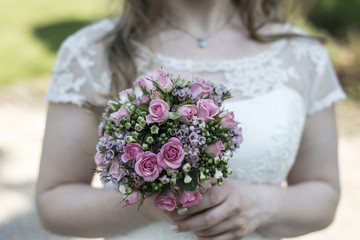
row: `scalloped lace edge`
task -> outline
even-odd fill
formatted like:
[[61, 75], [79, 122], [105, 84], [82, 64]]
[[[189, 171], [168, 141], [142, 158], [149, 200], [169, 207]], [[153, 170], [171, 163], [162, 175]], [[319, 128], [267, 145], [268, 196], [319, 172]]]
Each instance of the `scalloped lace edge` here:
[[318, 112], [333, 105], [333, 104], [342, 100], [346, 99], [346, 94], [340, 89], [336, 89], [336, 90], [331, 92], [324, 98], [320, 100], [315, 102], [309, 109], [308, 111], [308, 115], [313, 115]]

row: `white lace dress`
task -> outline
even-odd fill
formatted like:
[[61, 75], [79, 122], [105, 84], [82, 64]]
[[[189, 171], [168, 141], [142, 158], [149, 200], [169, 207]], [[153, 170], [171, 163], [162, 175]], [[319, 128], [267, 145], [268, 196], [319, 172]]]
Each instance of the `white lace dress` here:
[[[271, 44], [262, 52], [253, 56], [229, 60], [201, 60], [177, 59], [156, 53], [138, 52], [137, 64], [139, 75], [151, 73], [152, 69], [162, 66], [168, 71], [191, 79], [194, 74], [216, 83], [222, 83], [232, 90], [234, 97], [227, 103], [225, 107], [235, 112], [236, 119], [241, 122], [243, 129], [244, 141], [240, 149], [234, 156], [230, 164], [235, 171], [234, 177], [241, 181], [252, 183], [260, 183], [278, 185], [283, 183], [295, 161], [305, 121], [308, 115], [314, 114], [345, 98], [345, 94], [340, 86], [326, 50], [321, 44], [313, 40], [299, 38], [290, 40], [279, 40]], [[110, 72], [108, 67], [103, 45], [96, 40], [114, 28], [114, 22], [106, 19], [89, 26], [72, 35], [63, 43], [59, 52], [51, 81], [45, 99], [51, 102], [71, 103], [81, 106], [89, 102], [95, 105], [104, 105], [107, 99], [102, 98], [100, 94], [107, 93], [110, 88]], [[125, 235], [113, 239], [123, 240], [152, 239], [156, 240], [175, 239], [196, 239], [191, 233], [176, 234], [169, 230], [170, 223], [160, 222], [155, 222]], [[244, 239], [248, 240], [266, 240], [266, 238], [255, 232]], [[295, 27], [284, 26], [292, 31], [300, 32]], [[154, 65], [149, 64], [152, 57]]]

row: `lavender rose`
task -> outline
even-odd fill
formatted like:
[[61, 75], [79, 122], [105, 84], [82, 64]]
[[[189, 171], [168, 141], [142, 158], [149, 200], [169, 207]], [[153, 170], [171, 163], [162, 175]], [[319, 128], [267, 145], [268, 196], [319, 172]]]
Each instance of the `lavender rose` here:
[[139, 203], [141, 198], [140, 194], [138, 192], [134, 192], [132, 193], [126, 198], [125, 203], [129, 206], [131, 206]]
[[160, 208], [161, 209], [169, 211], [173, 211], [177, 206], [177, 197], [175, 193], [169, 190], [164, 197], [163, 195], [162, 197], [161, 193], [157, 193], [154, 198], [153, 201], [154, 205]]
[[136, 156], [135, 172], [140, 176], [144, 178], [144, 180], [148, 182], [152, 182], [159, 177], [159, 171], [162, 169], [158, 166], [157, 159], [157, 155], [153, 153], [148, 151], [146, 152], [140, 153], [140, 154]]
[[235, 117], [233, 112], [230, 112], [227, 110], [225, 111], [220, 114], [219, 115], [220, 118], [222, 118], [220, 122], [220, 124], [224, 127], [228, 127], [232, 128], [236, 125], [233, 124], [235, 123], [234, 120]]
[[136, 156], [141, 153], [143, 152], [143, 150], [140, 144], [136, 143], [128, 143], [127, 145], [123, 147], [124, 153], [121, 157], [121, 160], [126, 163], [127, 162], [131, 160], [137, 159], [136, 158]]
[[207, 85], [203, 79], [196, 77], [194, 81], [190, 87], [193, 97], [196, 98], [206, 97], [209, 93], [213, 91], [213, 89], [212, 87]]
[[157, 156], [157, 158], [158, 162], [161, 167], [165, 168], [169, 167], [173, 169], [176, 169], [180, 167], [184, 158], [184, 152], [182, 144], [179, 140], [179, 139], [173, 137], [173, 138], [169, 139], [167, 143], [163, 145], [160, 151]]
[[166, 74], [165, 71], [161, 70], [162, 69], [158, 69], [153, 72], [153, 76], [157, 81], [157, 83], [161, 90], [162, 90], [165, 92], [170, 92], [173, 84], [171, 80], [171, 76]]
[[191, 207], [195, 205], [199, 204], [202, 199], [202, 196], [198, 188], [197, 190], [193, 191], [188, 191], [184, 190], [181, 192], [180, 199], [180, 203], [181, 203], [183, 207]]
[[210, 154], [215, 157], [219, 157], [222, 149], [223, 151], [225, 148], [221, 141], [220, 140], [210, 145], [206, 148], [205, 152]]
[[134, 98], [135, 98], [135, 93], [134, 95], [133, 89], [128, 89], [124, 90], [119, 93], [120, 103], [123, 104], [127, 102], [130, 102], [129, 97], [129, 95]]
[[198, 113], [197, 111], [197, 117], [201, 117], [206, 121], [204, 122], [209, 122], [210, 120], [214, 120], [214, 117], [219, 113], [220, 109], [217, 103], [212, 99], [202, 99], [197, 102]]
[[192, 122], [192, 120], [194, 116], [197, 112], [197, 109], [195, 105], [183, 105], [177, 109], [177, 114], [178, 112], [181, 116], [178, 120], [181, 122]]
[[157, 99], [151, 101], [149, 107], [149, 113], [146, 117], [146, 122], [149, 124], [155, 122], [163, 122], [168, 118], [169, 112], [169, 108], [168, 104], [165, 101]]
[[119, 126], [121, 122], [121, 119], [124, 117], [130, 117], [129, 112], [129, 110], [127, 106], [126, 108], [122, 108], [117, 111], [118, 112], [111, 113], [109, 120], [115, 123], [116, 126]]

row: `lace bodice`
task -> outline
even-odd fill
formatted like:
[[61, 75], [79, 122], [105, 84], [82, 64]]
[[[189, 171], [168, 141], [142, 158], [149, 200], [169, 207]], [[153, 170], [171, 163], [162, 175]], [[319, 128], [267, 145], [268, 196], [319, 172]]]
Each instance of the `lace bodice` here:
[[[268, 45], [266, 49], [255, 55], [234, 59], [217, 59], [205, 60], [179, 59], [143, 50], [138, 50], [136, 60], [139, 76], [150, 73], [154, 68], [163, 67], [168, 71], [190, 79], [195, 75], [216, 83], [220, 82], [232, 89], [233, 97], [225, 107], [235, 112], [236, 119], [241, 122], [243, 129], [244, 141], [241, 148], [234, 156], [230, 164], [235, 171], [234, 177], [242, 181], [254, 183], [263, 183], [279, 185], [285, 180], [296, 158], [304, 125], [307, 117], [320, 111], [345, 97], [344, 93], [340, 86], [326, 49], [315, 40], [303, 38], [278, 40]], [[60, 49], [49, 88], [46, 94], [45, 99], [51, 102], [66, 102], [82, 106], [88, 103], [100, 106], [105, 104], [107, 100], [100, 96], [110, 91], [110, 73], [105, 54], [104, 47], [98, 39], [114, 28], [114, 21], [105, 19], [87, 27], [70, 36], [62, 45]], [[169, 239], [190, 239], [195, 238], [190, 234], [176, 235], [168, 230], [169, 225], [160, 222], [152, 224], [118, 239], [151, 239]], [[289, 25], [283, 25], [283, 31], [296, 32], [302, 34], [300, 30]], [[264, 240], [265, 238], [254, 232], [245, 240]]]

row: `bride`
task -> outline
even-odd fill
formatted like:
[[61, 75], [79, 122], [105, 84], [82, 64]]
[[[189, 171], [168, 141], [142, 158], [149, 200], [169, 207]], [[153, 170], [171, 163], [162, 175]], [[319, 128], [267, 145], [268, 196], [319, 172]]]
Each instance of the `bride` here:
[[[339, 186], [337, 156], [337, 136], [333, 104], [345, 97], [335, 74], [327, 52], [319, 42], [292, 25], [275, 22], [279, 1], [273, 0], [175, 0], [171, 1], [127, 0], [124, 4], [124, 12], [120, 18], [102, 20], [82, 29], [69, 37], [61, 46], [48, 91], [45, 97], [49, 104], [37, 192], [38, 212], [43, 226], [48, 230], [57, 234], [87, 237], [102, 237], [118, 239], [242, 239], [265, 240], [299, 236], [325, 228], [333, 221], [339, 198]], [[232, 159], [233, 177], [224, 181], [221, 187], [209, 186], [200, 205], [168, 213], [157, 209], [149, 199], [138, 213], [131, 207], [122, 208], [121, 194], [107, 187], [101, 189], [90, 187], [93, 175], [95, 147], [98, 140], [97, 131], [101, 111], [111, 95], [116, 96], [120, 90], [126, 88], [137, 78], [161, 66], [170, 72], [190, 79], [195, 75], [216, 83], [222, 83], [232, 90], [233, 97], [225, 106], [233, 111], [243, 127], [244, 143]]]

